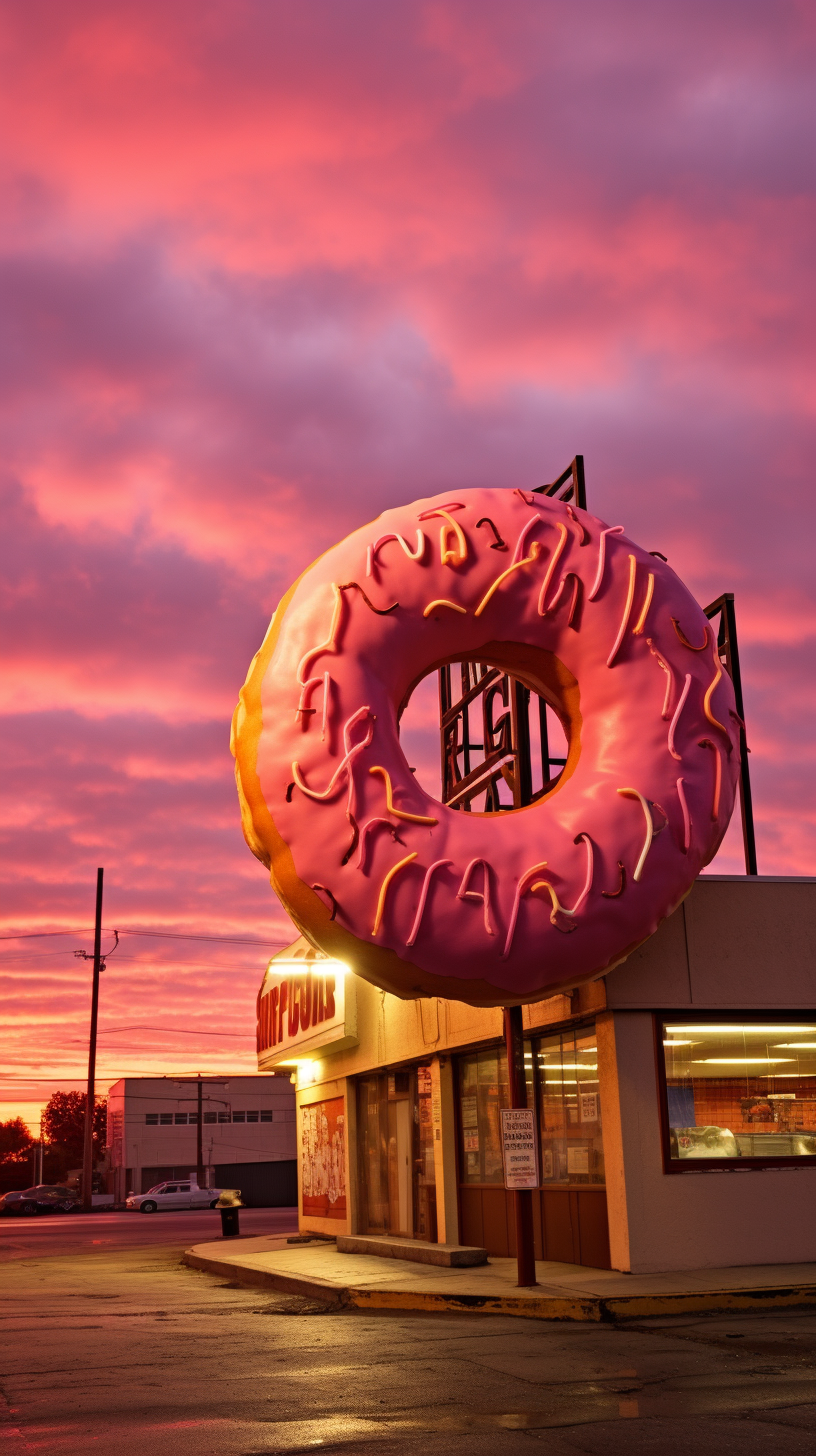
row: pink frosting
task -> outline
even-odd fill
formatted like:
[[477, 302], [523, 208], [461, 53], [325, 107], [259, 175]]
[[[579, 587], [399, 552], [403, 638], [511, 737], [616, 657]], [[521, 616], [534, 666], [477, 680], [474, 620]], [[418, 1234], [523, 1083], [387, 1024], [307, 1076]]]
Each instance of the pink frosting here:
[[[337, 908], [336, 922], [363, 942], [387, 947], [427, 975], [461, 980], [464, 1001], [470, 979], [485, 981], [510, 998], [537, 997], [599, 973], [648, 936], [678, 904], [721, 841], [733, 808], [740, 755], [733, 689], [717, 658], [713, 629], [671, 567], [633, 543], [618, 527], [544, 497], [508, 490], [466, 490], [391, 509], [322, 556], [301, 578], [283, 617], [277, 644], [263, 680], [258, 770], [263, 796], [303, 882], [323, 886]], [[490, 641], [527, 644], [552, 651], [578, 680], [582, 720], [580, 756], [574, 772], [557, 790], [524, 810], [486, 815], [451, 810], [429, 796], [415, 780], [400, 745], [396, 716], [407, 690], [435, 663], [475, 654]], [[493, 525], [508, 549], [497, 549]]]

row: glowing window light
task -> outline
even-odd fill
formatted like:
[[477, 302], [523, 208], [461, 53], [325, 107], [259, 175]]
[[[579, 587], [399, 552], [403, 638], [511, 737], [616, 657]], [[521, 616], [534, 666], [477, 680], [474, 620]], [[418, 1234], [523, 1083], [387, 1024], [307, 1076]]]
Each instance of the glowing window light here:
[[665, 1025], [664, 1030], [667, 1035], [738, 1035], [809, 1034], [816, 1033], [816, 1025], [790, 1025], [777, 1023], [772, 1025], [744, 1024], [737, 1025], [721, 1024]]
[[[284, 972], [288, 974], [294, 971], [321, 975], [332, 974], [341, 978], [351, 974], [350, 968], [344, 963], [329, 957], [295, 958], [290, 957], [280, 958], [273, 957], [268, 964], [267, 972], [275, 975]], [[787, 1028], [780, 1028], [783, 1032]]]
[[598, 1070], [597, 1063], [593, 1064], [579, 1064], [561, 1063], [553, 1066], [552, 1070], [567, 1070], [571, 1071]]
[[[567, 1079], [545, 1078], [545, 1086], [556, 1085], [560, 1086], [564, 1085], [577, 1086], [579, 1083], [577, 1078]], [[598, 1085], [598, 1079], [582, 1079], [580, 1085], [584, 1086], [589, 1085]]]
[[748, 1065], [790, 1063], [796, 1059], [790, 1058], [776, 1058], [756, 1056], [754, 1057], [715, 1058], [697, 1059], [692, 1065]]

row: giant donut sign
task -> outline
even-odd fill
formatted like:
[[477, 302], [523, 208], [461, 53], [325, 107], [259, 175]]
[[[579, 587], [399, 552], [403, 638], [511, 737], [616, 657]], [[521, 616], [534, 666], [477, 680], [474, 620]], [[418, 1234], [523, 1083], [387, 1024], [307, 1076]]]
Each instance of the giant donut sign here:
[[[245, 836], [289, 915], [310, 942], [366, 979], [401, 997], [439, 995], [482, 1006], [525, 1003], [590, 980], [621, 961], [675, 909], [722, 840], [732, 811], [739, 765], [739, 725], [731, 682], [721, 666], [713, 628], [672, 568], [631, 541], [624, 531], [568, 504], [519, 490], [463, 490], [390, 510], [324, 554], [304, 572], [281, 601], [240, 695], [232, 738]], [[436, 666], [468, 659], [503, 669], [547, 700], [561, 719], [569, 744], [566, 766], [552, 789], [527, 807], [497, 813], [463, 813], [430, 797], [415, 780], [399, 743], [399, 716], [414, 686]]]

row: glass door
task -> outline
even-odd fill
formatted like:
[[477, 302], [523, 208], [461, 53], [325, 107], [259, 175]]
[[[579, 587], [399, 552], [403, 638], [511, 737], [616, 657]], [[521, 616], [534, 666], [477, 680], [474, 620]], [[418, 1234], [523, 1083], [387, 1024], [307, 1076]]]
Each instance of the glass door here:
[[361, 1228], [363, 1232], [389, 1232], [389, 1206], [387, 1180], [384, 1174], [387, 1164], [388, 1129], [387, 1124], [387, 1104], [383, 1096], [385, 1078], [377, 1074], [360, 1079], [357, 1084], [358, 1162]]
[[413, 1163], [412, 1073], [408, 1072], [387, 1073], [387, 1173], [389, 1208], [389, 1231], [407, 1237], [413, 1237], [412, 1167]]
[[357, 1086], [358, 1136], [361, 1228], [367, 1232], [383, 1232], [435, 1242], [437, 1238], [435, 1172], [434, 1168], [432, 1094], [430, 1067], [422, 1066], [403, 1070], [378, 1073], [359, 1079]]
[[430, 1066], [419, 1066], [416, 1070], [415, 1134], [414, 1149], [414, 1187], [415, 1237], [430, 1242], [438, 1242], [436, 1206], [433, 1112], [431, 1070]]

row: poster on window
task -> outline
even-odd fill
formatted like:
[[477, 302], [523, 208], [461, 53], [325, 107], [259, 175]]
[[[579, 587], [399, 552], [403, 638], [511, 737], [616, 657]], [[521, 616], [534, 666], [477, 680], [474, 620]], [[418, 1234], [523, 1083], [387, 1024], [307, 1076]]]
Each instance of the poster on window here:
[[590, 1170], [589, 1163], [589, 1148], [585, 1146], [567, 1146], [567, 1171], [569, 1176], [581, 1176], [588, 1175]]
[[302, 1204], [304, 1216], [344, 1220], [346, 1215], [345, 1150], [345, 1130], [344, 1099], [340, 1097], [312, 1104], [301, 1109], [301, 1150]]
[[505, 1189], [518, 1190], [537, 1188], [540, 1184], [537, 1136], [533, 1109], [501, 1109], [501, 1126]]
[[597, 1122], [598, 1118], [598, 1093], [579, 1093], [579, 1114], [581, 1122]]
[[466, 1129], [473, 1129], [478, 1127], [478, 1102], [476, 1096], [464, 1096], [461, 1100], [462, 1126]]

